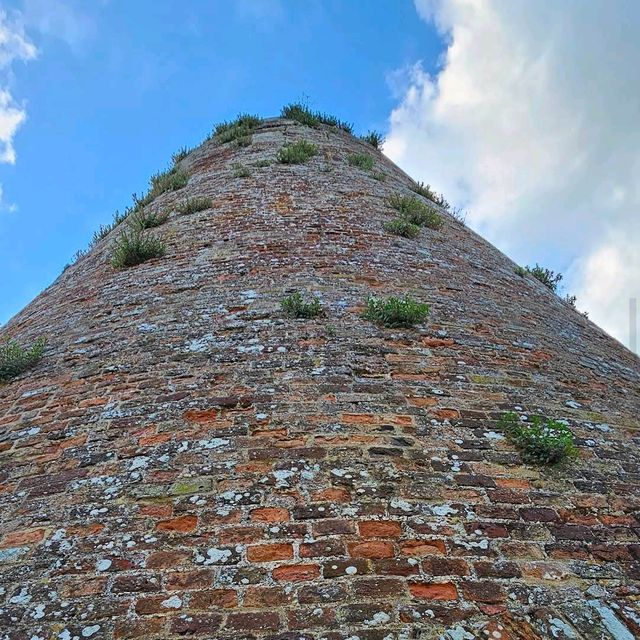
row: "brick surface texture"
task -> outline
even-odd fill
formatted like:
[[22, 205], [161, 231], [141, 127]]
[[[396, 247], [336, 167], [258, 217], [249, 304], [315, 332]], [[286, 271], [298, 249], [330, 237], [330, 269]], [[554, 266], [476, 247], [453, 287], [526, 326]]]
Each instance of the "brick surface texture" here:
[[[117, 272], [109, 262], [118, 228], [69, 269], [0, 332], [25, 343], [46, 334], [49, 343], [39, 365], [0, 388], [0, 635], [1, 639], [176, 638], [304, 640], [515, 639], [627, 639], [640, 637], [640, 430], [640, 360], [536, 281], [516, 275], [512, 261], [448, 214], [441, 230], [423, 229], [417, 239], [396, 238], [382, 228], [395, 215], [385, 201], [394, 192], [410, 194], [411, 179], [377, 151], [345, 132], [272, 118], [259, 126], [249, 147], [206, 141], [180, 163], [191, 176], [186, 188], [160, 195], [147, 209], [171, 214], [155, 233], [167, 243], [166, 256]], [[515, 448], [499, 434], [497, 419], [508, 410], [566, 420], [576, 437], [580, 456], [559, 469], [524, 466]], [[412, 329], [381, 328], [360, 317], [366, 297], [406, 294], [431, 305], [429, 321]], [[281, 299], [296, 289], [319, 298], [326, 314], [310, 320], [288, 318], [280, 309]], [[319, 153], [305, 164], [254, 166], [256, 161], [273, 160], [283, 144], [301, 139], [317, 143]], [[212, 197], [213, 207], [187, 216], [174, 210], [186, 197]], [[350, 153], [368, 153], [375, 158], [375, 175], [348, 163]], [[249, 167], [249, 177], [238, 177], [234, 162]]]

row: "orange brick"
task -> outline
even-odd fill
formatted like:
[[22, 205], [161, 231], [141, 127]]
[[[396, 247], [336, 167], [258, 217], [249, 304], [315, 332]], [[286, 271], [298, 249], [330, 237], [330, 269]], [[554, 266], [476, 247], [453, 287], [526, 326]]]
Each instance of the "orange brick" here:
[[278, 543], [276, 544], [269, 544], [250, 546], [247, 549], [247, 557], [250, 562], [268, 562], [293, 558], [293, 548], [291, 544], [285, 543]]
[[250, 514], [251, 521], [264, 522], [284, 522], [289, 521], [290, 517], [288, 509], [273, 507], [270, 508], [266, 507], [264, 508], [254, 509]]
[[351, 498], [351, 495], [347, 489], [334, 487], [317, 492], [312, 495], [312, 500], [316, 502], [349, 502]]
[[359, 532], [361, 536], [369, 538], [370, 537], [383, 537], [381, 538], [397, 537], [401, 535], [401, 526], [399, 522], [393, 521], [363, 521], [358, 523]]
[[0, 547], [7, 547], [18, 546], [28, 544], [32, 544], [42, 541], [45, 535], [45, 529], [41, 528], [39, 529], [23, 530], [9, 533], [4, 536]]
[[211, 409], [209, 410], [192, 410], [185, 412], [184, 417], [187, 421], [196, 423], [203, 424], [214, 422], [219, 414], [219, 410], [215, 409]]
[[381, 541], [371, 541], [367, 542], [353, 543], [349, 545], [349, 552], [352, 557], [356, 557], [377, 559], [393, 557], [394, 553], [393, 543]]
[[443, 540], [408, 540], [402, 542], [400, 546], [401, 548], [402, 554], [412, 556], [421, 556], [435, 554], [442, 554], [446, 553], [446, 547]]
[[156, 530], [166, 531], [189, 532], [195, 530], [197, 523], [197, 517], [192, 515], [186, 515], [158, 522], [156, 526]]
[[411, 594], [414, 598], [430, 600], [456, 600], [458, 597], [457, 589], [453, 583], [417, 583], [408, 585]]
[[272, 575], [275, 580], [282, 581], [301, 581], [312, 580], [320, 575], [319, 565], [310, 564], [308, 565], [283, 565], [273, 570]]

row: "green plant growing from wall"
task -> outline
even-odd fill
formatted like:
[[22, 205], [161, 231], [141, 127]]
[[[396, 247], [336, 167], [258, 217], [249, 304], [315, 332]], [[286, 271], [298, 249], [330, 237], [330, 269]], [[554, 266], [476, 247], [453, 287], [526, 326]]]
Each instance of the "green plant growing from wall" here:
[[183, 160], [191, 153], [192, 149], [185, 147], [181, 147], [178, 151], [173, 154], [171, 158], [173, 166], [177, 165]]
[[319, 300], [314, 297], [309, 301], [305, 300], [301, 293], [297, 291], [282, 299], [281, 306], [282, 310], [288, 315], [292, 317], [310, 319], [322, 314], [322, 308]]
[[558, 286], [563, 278], [563, 275], [546, 268], [542, 267], [536, 263], [534, 267], [527, 266], [525, 269], [526, 273], [532, 276], [553, 292], [557, 292]]
[[233, 171], [233, 178], [246, 178], [251, 176], [251, 171], [244, 165], [240, 163], [235, 163], [232, 165]]
[[356, 153], [348, 156], [348, 161], [351, 166], [355, 166], [363, 170], [368, 171], [372, 170], [374, 165], [374, 161], [372, 157], [367, 154], [361, 153]]
[[375, 131], [371, 131], [364, 135], [359, 137], [359, 139], [377, 149], [381, 149], [383, 145], [385, 140], [384, 136], [380, 133]]
[[383, 300], [370, 295], [366, 302], [366, 306], [363, 317], [375, 323], [389, 327], [409, 327], [424, 322], [427, 318], [429, 314], [430, 308], [428, 304], [418, 302], [405, 295], [403, 298], [393, 297], [393, 296]]
[[315, 128], [323, 124], [335, 127], [349, 133], [353, 133], [353, 126], [346, 122], [342, 121], [335, 117], [318, 111], [313, 111], [305, 104], [299, 102], [289, 104], [283, 107], [281, 111], [281, 117], [296, 121], [301, 124]]
[[258, 116], [247, 114], [240, 114], [236, 119], [230, 122], [224, 122], [216, 126], [212, 135], [222, 144], [235, 141], [240, 146], [247, 146], [251, 144], [251, 137], [254, 130], [262, 123], [262, 119]]
[[578, 452], [574, 442], [574, 437], [571, 431], [564, 423], [550, 419], [544, 419], [539, 416], [533, 416], [529, 422], [522, 422], [515, 412], [507, 412], [501, 416], [498, 425], [506, 436], [518, 449], [524, 462], [537, 465], [554, 465], [576, 456]]
[[421, 228], [417, 225], [404, 218], [399, 217], [384, 223], [384, 229], [390, 233], [399, 236], [407, 238], [414, 238], [418, 236]]
[[16, 377], [22, 373], [35, 366], [42, 356], [46, 343], [46, 338], [40, 338], [35, 341], [31, 347], [27, 348], [22, 347], [19, 343], [14, 340], [9, 339], [0, 345], [0, 383], [5, 383]]
[[317, 153], [317, 146], [314, 144], [304, 140], [285, 145], [280, 149], [277, 155], [278, 162], [282, 164], [300, 164], [306, 162]]
[[211, 208], [213, 203], [211, 198], [203, 197], [192, 197], [194, 198], [189, 198], [176, 207], [176, 211], [180, 214], [186, 215], [187, 214], [191, 214]]
[[166, 248], [163, 242], [145, 231], [133, 229], [124, 230], [118, 237], [114, 243], [111, 262], [114, 268], [119, 269], [123, 269], [140, 264], [154, 258], [162, 257], [166, 253]]
[[388, 205], [398, 211], [401, 217], [418, 226], [422, 226], [434, 229], [438, 229], [442, 226], [443, 222], [442, 216], [436, 211], [414, 196], [409, 196], [397, 194], [392, 194], [387, 201]]
[[168, 213], [158, 213], [146, 212], [141, 210], [131, 214], [129, 223], [132, 228], [137, 231], [142, 231], [160, 226], [166, 222], [168, 218]]

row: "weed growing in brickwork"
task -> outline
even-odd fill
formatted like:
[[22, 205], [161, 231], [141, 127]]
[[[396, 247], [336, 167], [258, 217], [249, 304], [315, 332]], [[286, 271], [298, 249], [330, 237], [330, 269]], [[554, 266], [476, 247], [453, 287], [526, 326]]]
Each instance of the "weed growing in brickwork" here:
[[353, 133], [353, 126], [346, 122], [342, 121], [335, 117], [318, 111], [312, 111], [304, 103], [292, 103], [283, 107], [281, 111], [281, 117], [294, 120], [304, 125], [312, 127], [317, 127], [322, 124], [336, 127], [349, 133]]
[[422, 182], [417, 182], [409, 186], [413, 191], [419, 195], [429, 200], [443, 209], [452, 217], [462, 224], [465, 224], [466, 218], [466, 214], [462, 209], [453, 207], [451, 205], [446, 199], [442, 193], [438, 193], [431, 188], [429, 184], [425, 184]]
[[522, 422], [515, 412], [507, 412], [499, 419], [499, 426], [509, 440], [513, 442], [520, 452], [524, 462], [539, 465], [554, 465], [577, 455], [577, 449], [574, 443], [574, 437], [571, 431], [564, 423], [549, 419], [545, 420], [539, 416], [533, 416], [530, 422]]
[[244, 165], [240, 163], [235, 163], [231, 166], [234, 170], [233, 175], [234, 178], [243, 178], [250, 177], [251, 171]]
[[317, 153], [317, 146], [314, 144], [304, 140], [299, 141], [283, 146], [277, 154], [277, 159], [280, 164], [300, 164], [307, 161]]
[[203, 197], [196, 197], [192, 198], [189, 198], [176, 207], [176, 211], [181, 214], [191, 214], [211, 208], [213, 204], [211, 198]]
[[559, 284], [563, 277], [563, 275], [546, 268], [542, 267], [536, 263], [535, 267], [525, 266], [525, 272], [535, 278], [551, 291], [556, 292]]
[[143, 231], [147, 229], [158, 227], [166, 222], [168, 218], [168, 213], [146, 213], [142, 210], [141, 210], [131, 214], [129, 223], [132, 228], [137, 231]]
[[384, 300], [371, 296], [366, 300], [366, 306], [363, 317], [375, 323], [390, 327], [408, 327], [425, 321], [428, 316], [430, 308], [428, 304], [418, 302], [407, 296], [400, 298], [394, 297], [390, 297]]
[[260, 117], [247, 114], [240, 114], [234, 121], [221, 123], [215, 127], [213, 134], [219, 142], [223, 144], [234, 141], [240, 146], [248, 146], [251, 142], [251, 135], [256, 128], [261, 124], [262, 120]]
[[355, 166], [363, 170], [368, 171], [372, 170], [374, 165], [374, 161], [372, 157], [367, 154], [352, 154], [348, 156], [348, 161], [351, 166]]
[[521, 277], [525, 277], [526, 276], [528, 272], [527, 271], [524, 267], [518, 266], [515, 269], [515, 273]]
[[384, 224], [384, 229], [390, 233], [399, 236], [407, 238], [414, 238], [418, 236], [421, 228], [417, 225], [404, 218], [396, 218]]
[[0, 347], [0, 383], [5, 383], [31, 368], [41, 359], [46, 343], [46, 338], [38, 338], [31, 347], [27, 348], [23, 347], [13, 340], [6, 340]]
[[388, 205], [398, 211], [403, 218], [415, 225], [420, 226], [424, 226], [433, 229], [439, 229], [443, 223], [443, 219], [436, 211], [414, 196], [407, 196], [398, 194], [394, 194], [388, 198]]
[[253, 167], [254, 166], [258, 168], [264, 168], [270, 166], [274, 163], [270, 160], [265, 160], [267, 159], [263, 160], [260, 160], [253, 163]]
[[177, 165], [188, 156], [192, 149], [188, 149], [187, 147], [183, 147], [173, 154], [171, 158], [173, 166]]
[[133, 229], [123, 231], [118, 237], [114, 244], [111, 263], [117, 269], [122, 269], [140, 264], [151, 259], [161, 257], [165, 254], [166, 248], [162, 241], [144, 231], [131, 228]]
[[101, 240], [107, 236], [112, 230], [125, 220], [130, 210], [126, 210], [124, 214], [120, 214], [119, 211], [115, 211], [112, 222], [106, 225], [100, 225], [99, 229], [94, 233], [89, 244], [90, 248], [96, 245]]
[[297, 318], [312, 318], [322, 314], [322, 308], [319, 300], [314, 297], [310, 301], [306, 301], [300, 292], [296, 291], [282, 300], [281, 305], [282, 310], [289, 316]]
[[384, 136], [380, 133], [375, 131], [371, 131], [364, 135], [359, 137], [359, 139], [377, 149], [381, 149], [385, 141]]

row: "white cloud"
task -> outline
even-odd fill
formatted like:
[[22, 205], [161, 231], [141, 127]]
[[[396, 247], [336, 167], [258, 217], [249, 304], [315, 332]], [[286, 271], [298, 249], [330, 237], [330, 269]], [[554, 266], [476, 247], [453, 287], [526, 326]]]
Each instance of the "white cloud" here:
[[36, 31], [44, 36], [52, 37], [65, 43], [76, 53], [80, 53], [86, 44], [96, 34], [96, 24], [92, 18], [87, 12], [87, 3], [77, 0], [23, 0], [21, 11], [22, 19], [27, 27]]
[[566, 273], [567, 290], [578, 295], [578, 307], [590, 311], [590, 317], [623, 342], [628, 338], [628, 298], [640, 295], [640, 134], [637, 122], [640, 111], [640, 86], [636, 80], [640, 63], [640, 4], [622, 0], [577, 2], [490, 0], [415, 0], [421, 18], [433, 21], [448, 43], [438, 74], [430, 78], [419, 63], [392, 77], [393, 90], [402, 92], [398, 107], [392, 112], [385, 152], [411, 174], [433, 185], [451, 200], [469, 210], [468, 222], [521, 263], [539, 263]]
[[17, 104], [10, 93], [8, 86], [11, 80], [11, 73], [12, 65], [17, 61], [27, 61], [36, 57], [38, 51], [25, 34], [23, 25], [20, 20], [10, 18], [6, 12], [0, 10], [0, 162], [14, 164], [16, 157], [13, 141], [16, 132], [26, 118], [26, 113], [23, 107]]

